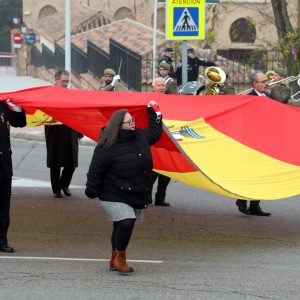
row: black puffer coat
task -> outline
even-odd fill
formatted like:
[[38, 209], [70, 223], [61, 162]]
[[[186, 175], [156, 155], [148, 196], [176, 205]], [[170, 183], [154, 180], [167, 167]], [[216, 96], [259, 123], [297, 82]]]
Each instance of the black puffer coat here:
[[135, 208], [145, 208], [149, 202], [149, 191], [151, 184], [151, 176], [153, 165], [150, 146], [156, 143], [160, 137], [162, 132], [162, 121], [156, 122], [156, 114], [152, 108], [148, 108], [149, 122], [149, 127], [145, 129], [128, 130], [120, 129], [117, 142], [110, 147], [106, 149], [101, 146], [96, 146], [87, 176], [87, 180], [85, 194], [90, 198], [94, 198], [99, 197], [102, 201], [119, 202], [125, 203]]

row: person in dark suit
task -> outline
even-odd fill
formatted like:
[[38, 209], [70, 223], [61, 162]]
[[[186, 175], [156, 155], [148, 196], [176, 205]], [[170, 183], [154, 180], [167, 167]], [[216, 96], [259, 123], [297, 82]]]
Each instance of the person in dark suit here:
[[[197, 81], [198, 79], [199, 71], [199, 67], [202, 66], [206, 67], [213, 66], [217, 66], [218, 63], [211, 61], [206, 61], [198, 58], [194, 49], [190, 47], [187, 51], [188, 55], [188, 63], [187, 67], [188, 75], [188, 79], [187, 77], [188, 82], [193, 81]], [[178, 66], [176, 70], [177, 85], [181, 85], [182, 83], [182, 66]]]
[[0, 101], [0, 251], [3, 252], [10, 253], [14, 252], [14, 249], [8, 245], [7, 233], [9, 228], [10, 220], [10, 205], [11, 193], [12, 177], [13, 173], [12, 168], [12, 160], [11, 156], [12, 154], [10, 140], [10, 126], [17, 127], [22, 127], [26, 126], [26, 118], [24, 110], [19, 106], [14, 104], [9, 100], [7, 100], [6, 103]]
[[[269, 95], [266, 91], [268, 86], [268, 80], [266, 74], [262, 72], [258, 72], [251, 74], [250, 79], [252, 89], [253, 90], [249, 92], [248, 95], [258, 96], [269, 97]], [[236, 204], [238, 207], [239, 211], [247, 215], [268, 216], [272, 215], [268, 212], [265, 212], [261, 209], [259, 200], [251, 200], [249, 205], [249, 209], [247, 206], [247, 200], [237, 199]]]
[[[82, 136], [82, 135], [63, 124], [61, 125], [49, 125], [45, 126], [45, 134], [47, 153], [47, 167], [50, 168], [50, 177], [53, 194], [55, 198], [62, 198], [61, 189], [66, 196], [71, 196], [71, 191], [68, 189], [75, 169], [78, 165], [78, 141]], [[69, 81], [69, 72], [65, 70], [58, 70], [55, 75], [55, 84], [60, 87], [67, 88]], [[63, 168], [62, 173], [61, 168]]]

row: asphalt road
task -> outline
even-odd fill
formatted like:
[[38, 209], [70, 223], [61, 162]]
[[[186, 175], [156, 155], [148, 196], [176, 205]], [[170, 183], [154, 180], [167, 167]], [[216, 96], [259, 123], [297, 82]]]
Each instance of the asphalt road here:
[[168, 200], [171, 204], [171, 208], [151, 206], [146, 210], [144, 223], [137, 225], [127, 252], [130, 263], [135, 269], [134, 273], [128, 276], [123, 276], [109, 271], [107, 267], [110, 250], [111, 223], [107, 222], [97, 200], [90, 200], [84, 196], [84, 189], [86, 174], [94, 147], [80, 146], [80, 164], [74, 175], [72, 188], [73, 196], [60, 199], [53, 199], [49, 182], [49, 171], [45, 166], [46, 152], [44, 142], [18, 140], [13, 138], [12, 142], [14, 165], [14, 173], [11, 222], [9, 237], [10, 244], [17, 250], [14, 254], [0, 254], [0, 299], [166, 299], [298, 299], [300, 292], [300, 197], [262, 203], [263, 209], [273, 212], [271, 217], [244, 216], [237, 211], [233, 200], [173, 181], [168, 188]]

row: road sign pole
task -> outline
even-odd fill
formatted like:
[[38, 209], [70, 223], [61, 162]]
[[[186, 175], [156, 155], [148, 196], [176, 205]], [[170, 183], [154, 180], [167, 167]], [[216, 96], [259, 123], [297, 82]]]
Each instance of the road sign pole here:
[[154, 3], [154, 12], [153, 29], [153, 45], [152, 60], [153, 58], [152, 67], [152, 78], [153, 80], [156, 76], [156, 46], [157, 28], [157, 0], [155, 0]]
[[187, 41], [185, 40], [183, 41], [182, 42], [182, 86], [184, 86], [187, 82], [187, 72], [188, 74], [187, 65], [188, 60], [187, 51]]
[[71, 0], [65, 0], [65, 44], [65, 69], [70, 72], [70, 76], [71, 74], [71, 15]]

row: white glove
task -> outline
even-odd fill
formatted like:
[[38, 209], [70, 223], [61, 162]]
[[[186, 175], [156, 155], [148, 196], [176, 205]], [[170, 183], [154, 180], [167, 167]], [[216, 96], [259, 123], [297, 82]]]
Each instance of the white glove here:
[[7, 105], [8, 105], [16, 112], [22, 112], [22, 108], [19, 106], [11, 102], [10, 99], [7, 99], [6, 101]]
[[118, 80], [120, 80], [120, 75], [116, 74], [118, 75], [114, 75], [111, 85], [114, 86], [115, 86]]
[[158, 105], [154, 100], [150, 100], [148, 104], [147, 103], [147, 107], [152, 107], [152, 108], [155, 112], [157, 116], [156, 121], [158, 123], [159, 123], [162, 115], [160, 109]]

